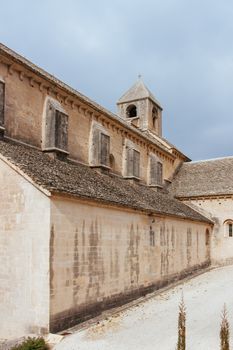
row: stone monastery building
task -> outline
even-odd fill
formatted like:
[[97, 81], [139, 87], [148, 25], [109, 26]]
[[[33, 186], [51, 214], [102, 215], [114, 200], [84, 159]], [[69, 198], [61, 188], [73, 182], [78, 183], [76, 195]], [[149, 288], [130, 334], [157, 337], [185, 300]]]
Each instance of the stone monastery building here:
[[14, 338], [31, 333], [40, 334], [60, 331], [101, 313], [105, 309], [124, 303], [211, 264], [230, 263], [233, 259], [233, 158], [193, 162], [174, 146], [162, 137], [162, 106], [140, 80], [117, 101], [118, 115], [113, 114], [0, 43], [0, 187], [1, 191], [0, 212], [0, 313], [1, 317], [0, 338]]

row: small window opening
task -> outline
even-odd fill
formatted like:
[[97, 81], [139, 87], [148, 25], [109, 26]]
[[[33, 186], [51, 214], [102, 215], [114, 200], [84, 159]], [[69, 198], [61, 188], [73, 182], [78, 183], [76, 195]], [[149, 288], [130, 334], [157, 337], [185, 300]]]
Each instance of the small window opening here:
[[228, 229], [229, 237], [233, 237], [233, 224], [231, 223], [228, 224]]
[[206, 229], [206, 242], [205, 242], [207, 247], [208, 245], [209, 247], [210, 241], [210, 236], [209, 231], [210, 230]]
[[133, 118], [137, 116], [137, 109], [135, 105], [131, 105], [127, 107], [126, 113], [128, 118]]
[[232, 219], [228, 219], [224, 221], [224, 236], [227, 237], [227, 236], [229, 237], [233, 237], [233, 221]]
[[155, 246], [155, 232], [153, 231], [151, 225], [150, 227], [150, 246]]
[[156, 127], [156, 123], [158, 116], [158, 109], [155, 107], [153, 107], [152, 112], [152, 119], [153, 127], [155, 128]]

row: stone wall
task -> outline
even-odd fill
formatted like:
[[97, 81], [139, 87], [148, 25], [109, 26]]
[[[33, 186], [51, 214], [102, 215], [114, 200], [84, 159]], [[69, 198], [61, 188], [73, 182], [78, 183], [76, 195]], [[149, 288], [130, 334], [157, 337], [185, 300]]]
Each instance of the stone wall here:
[[233, 237], [229, 237], [228, 233], [226, 232], [226, 228], [223, 223], [227, 220], [233, 220], [233, 213], [232, 208], [233, 202], [233, 198], [221, 198], [220, 196], [211, 199], [205, 198], [194, 200], [183, 201], [186, 204], [192, 206], [195, 210], [199, 210], [203, 214], [210, 217], [215, 223], [211, 237], [211, 260], [213, 264], [217, 264], [233, 263]]
[[56, 197], [52, 199], [51, 212], [51, 229], [50, 252], [51, 273], [50, 286], [50, 311], [51, 331], [57, 331], [68, 327], [96, 314], [102, 310], [125, 302], [154, 289], [158, 288], [172, 280], [180, 278], [196, 269], [209, 264], [209, 248], [206, 229], [212, 230], [207, 224], [167, 217], [152, 217], [138, 212], [108, 207], [79, 201]]
[[32, 333], [42, 333], [48, 331], [49, 321], [49, 246], [50, 206], [49, 199], [9, 166], [0, 159], [0, 186], [1, 190], [0, 211], [0, 312], [1, 318], [0, 325], [0, 338], [17, 338]]
[[61, 88], [53, 86], [46, 80], [29, 71], [24, 67], [16, 64], [9, 69], [9, 66], [0, 62], [0, 80], [5, 82], [5, 135], [11, 138], [14, 138], [42, 149], [44, 142], [43, 137], [47, 133], [43, 132], [47, 100], [51, 98], [57, 101], [60, 105], [65, 114], [69, 115], [68, 122], [68, 146], [69, 158], [89, 164], [89, 153], [91, 136], [90, 133], [93, 121], [99, 123], [102, 127], [106, 129], [110, 137], [110, 152], [114, 158], [114, 173], [123, 174], [123, 161], [122, 156], [126, 139], [130, 139], [140, 151], [141, 167], [140, 171], [141, 179], [147, 183], [148, 156], [149, 152], [155, 153], [163, 162], [164, 178], [167, 179], [171, 177], [175, 169], [183, 160], [177, 156], [175, 157], [169, 154], [146, 140], [135, 132], [129, 130], [117, 122], [112, 120], [106, 115], [95, 110], [88, 105], [82, 102], [71, 94], [64, 93]]

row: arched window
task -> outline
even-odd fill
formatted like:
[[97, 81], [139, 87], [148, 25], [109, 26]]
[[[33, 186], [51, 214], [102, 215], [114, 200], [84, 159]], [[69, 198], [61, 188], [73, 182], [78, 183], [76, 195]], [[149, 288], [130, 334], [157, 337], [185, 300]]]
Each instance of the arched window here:
[[158, 116], [158, 109], [155, 107], [153, 107], [152, 112], [152, 119], [153, 127], [155, 128], [156, 127], [156, 123]]
[[233, 220], [229, 219], [225, 221], [224, 224], [224, 232], [226, 237], [233, 237]]
[[137, 117], [137, 107], [134, 105], [130, 105], [127, 107], [126, 114], [128, 118], [132, 118]]

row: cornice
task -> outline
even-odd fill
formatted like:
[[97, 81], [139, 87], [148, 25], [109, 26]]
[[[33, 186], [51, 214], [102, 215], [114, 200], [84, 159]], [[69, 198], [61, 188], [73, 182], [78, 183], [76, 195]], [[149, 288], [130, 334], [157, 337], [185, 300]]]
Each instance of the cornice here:
[[203, 195], [195, 196], [185, 197], [181, 197], [175, 196], [175, 198], [181, 201], [201, 201], [210, 200], [229, 199], [233, 199], [233, 194], [216, 194], [214, 195]]
[[79, 113], [83, 113], [85, 115], [100, 121], [105, 126], [129, 138], [134, 139], [136, 143], [151, 151], [155, 152], [159, 156], [172, 162], [176, 159], [175, 155], [167, 149], [159, 145], [155, 140], [154, 142], [141, 132], [138, 130], [127, 124], [119, 117], [108, 111], [99, 105], [93, 102], [87, 98], [49, 74], [32, 64], [27, 64], [21, 60], [19, 55], [15, 54], [17, 58], [9, 53], [4, 51], [1, 44], [0, 47], [0, 62], [7, 66], [9, 75], [16, 73], [21, 81], [27, 80], [29, 84], [32, 88], [38, 88], [41, 92], [58, 99], [60, 103], [64, 104], [72, 109], [77, 109]]

